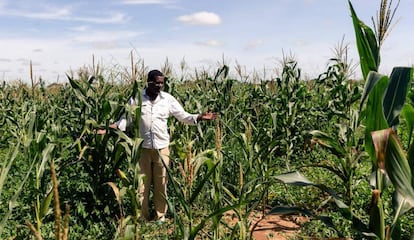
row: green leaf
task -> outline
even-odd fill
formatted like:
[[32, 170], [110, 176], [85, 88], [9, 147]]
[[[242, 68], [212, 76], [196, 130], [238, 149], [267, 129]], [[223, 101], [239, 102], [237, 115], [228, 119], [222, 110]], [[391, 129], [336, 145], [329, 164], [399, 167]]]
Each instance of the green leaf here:
[[[374, 146], [372, 141], [371, 132], [388, 128], [388, 125], [385, 119], [383, 111], [382, 102], [383, 96], [386, 89], [388, 85], [388, 77], [374, 72], [371, 72], [368, 77], [366, 82], [365, 91], [364, 89], [363, 99], [368, 97], [368, 100], [366, 106], [365, 136], [365, 149], [369, 155], [372, 162], [372, 166], [377, 166], [375, 151]], [[362, 106], [363, 101], [361, 101]]]
[[13, 152], [10, 151], [7, 155], [7, 158], [5, 162], [3, 159], [3, 164], [5, 165], [1, 165], [0, 180], [0, 198], [2, 195], [2, 190], [8, 176], [9, 176], [9, 172], [19, 152], [20, 148], [20, 142], [18, 142], [15, 147]]
[[396, 217], [400, 217], [401, 216], [405, 213], [409, 211], [412, 207], [408, 204], [407, 203], [405, 199], [399, 192], [395, 192], [393, 196], [393, 206], [395, 206], [394, 210], [397, 214], [396, 213]]
[[234, 209], [240, 206], [240, 204], [237, 204], [233, 205], [221, 208], [215, 211], [201, 220], [201, 222], [193, 228], [192, 227], [189, 239], [195, 239], [199, 231], [204, 227], [208, 220], [214, 217], [218, 217], [221, 218], [222, 214], [226, 212]]
[[315, 186], [315, 184], [309, 180], [303, 175], [300, 172], [296, 171], [295, 172], [291, 172], [282, 174], [275, 176], [275, 178], [284, 183], [287, 184], [299, 186]]
[[393, 213], [393, 221], [392, 221], [390, 233], [392, 237], [392, 239], [401, 239], [401, 230], [400, 217], [405, 213], [409, 211], [412, 207], [408, 204], [404, 198], [399, 192], [395, 191], [393, 195], [392, 201]]
[[214, 167], [210, 169], [192, 193], [190, 198], [188, 202], [190, 203], [188, 204], [192, 204], [193, 202], [196, 198], [201, 192], [201, 191], [206, 184], [210, 177], [215, 171], [220, 162], [218, 161], [219, 162], [215, 163]]
[[50, 205], [53, 198], [53, 189], [51, 189], [47, 195], [43, 200], [40, 207], [40, 219], [43, 219], [48, 213], [50, 209]]
[[276, 179], [283, 182], [283, 183], [296, 186], [312, 186], [316, 187], [325, 192], [330, 194], [333, 197], [336, 204], [341, 210], [346, 210], [341, 213], [345, 214], [348, 219], [352, 216], [351, 212], [349, 211], [349, 207], [344, 203], [343, 202], [335, 192], [334, 190], [322, 184], [317, 184], [312, 182], [299, 172], [295, 171], [296, 172], [293, 172], [282, 174], [275, 176]]
[[408, 83], [413, 79], [413, 73], [412, 68], [406, 67], [395, 67], [392, 72], [390, 76], [390, 81], [385, 93], [383, 101], [384, 114], [387, 120], [389, 127], [393, 127], [393, 128], [397, 126], [399, 122], [399, 116], [404, 104], [406, 99]]
[[[166, 165], [164, 161], [161, 157], [161, 155], [158, 156], [161, 158], [163, 164], [166, 169], [172, 188], [171, 190], [179, 197], [177, 198], [180, 204], [184, 211], [186, 216], [191, 216], [191, 207], [184, 197], [184, 194], [181, 187], [180, 186], [179, 182], [174, 177], [171, 170], [167, 164]], [[167, 198], [167, 202], [170, 207], [171, 210], [175, 212], [174, 207], [172, 209], [171, 207], [174, 206], [169, 198], [168, 200]], [[158, 150], [158, 154], [160, 154], [159, 152]]]
[[38, 167], [37, 176], [37, 178], [41, 179], [44, 172], [46, 163], [49, 162], [50, 159], [52, 159], [52, 154], [54, 150], [56, 145], [51, 143], [50, 142], [42, 152], [42, 159], [41, 163]]
[[331, 137], [327, 134], [321, 131], [317, 130], [314, 130], [310, 132], [310, 133], [314, 139], [316, 139], [318, 143], [319, 144], [326, 147], [327, 148], [334, 154], [339, 157], [343, 157], [346, 153], [346, 151], [343, 147], [338, 141], [338, 139], [335, 139]]
[[[374, 71], [370, 71], [366, 79], [365, 85], [360, 104], [360, 110], [361, 110], [364, 103], [367, 98], [370, 94], [373, 89], [379, 81], [384, 80], [382, 79], [387, 78], [387, 76], [380, 74]], [[387, 82], [388, 84], [388, 80], [387, 79]]]
[[376, 189], [372, 191], [372, 197], [370, 209], [370, 213], [369, 226], [371, 231], [376, 234], [379, 238], [380, 239], [385, 239], [385, 224], [384, 219], [385, 219], [383, 202], [382, 201], [379, 190]]
[[[409, 147], [407, 154], [407, 159], [410, 166], [411, 172], [414, 172], [414, 144], [411, 144]], [[414, 187], [414, 179], [412, 179], [412, 183]]]
[[356, 38], [357, 47], [360, 59], [360, 64], [364, 80], [367, 77], [369, 72], [373, 71], [377, 72], [379, 67], [380, 61], [380, 50], [376, 39], [375, 34], [372, 29], [367, 26], [358, 18], [354, 9], [350, 1], [348, 0], [349, 5], [353, 22], [354, 29]]
[[17, 201], [21, 193], [26, 182], [31, 174], [31, 172], [36, 161], [32, 161], [32, 163], [28, 170], [27, 170], [26, 174], [24, 178], [20, 183], [20, 184], [10, 200], [9, 201], [9, 206], [8, 211], [4, 214], [2, 219], [0, 223], [0, 237], [8, 220], [8, 219], [12, 213], [13, 209], [18, 205]]
[[69, 76], [67, 74], [67, 78], [69, 79], [70, 84], [74, 90], [79, 91], [82, 95], [82, 97], [86, 97], [87, 96], [86, 91], [86, 90], [82, 88], [82, 87], [78, 81], [74, 80]]
[[[297, 186], [313, 186], [318, 188], [324, 192], [332, 196], [335, 203], [343, 217], [353, 222], [353, 227], [360, 231], [360, 232], [364, 232], [368, 234], [371, 234], [365, 224], [356, 216], [352, 213], [350, 209], [340, 198], [335, 192], [334, 190], [322, 184], [316, 184], [310, 181], [303, 175], [299, 172], [295, 171], [296, 172], [291, 172], [275, 176], [275, 178], [284, 183]], [[296, 209], [285, 209], [282, 211], [290, 211]]]
[[310, 211], [306, 209], [303, 209], [299, 207], [280, 206], [276, 206], [278, 207], [273, 207], [269, 212], [269, 214], [285, 215], [296, 214], [300, 213], [305, 215], [308, 216], [313, 216], [313, 213]]
[[408, 145], [410, 146], [411, 144], [412, 134], [414, 126], [414, 108], [413, 106], [409, 104], [405, 104], [402, 109], [401, 114], [401, 115], [405, 120], [407, 128], [408, 138]]
[[103, 118], [104, 118], [111, 113], [111, 106], [108, 100], [105, 100], [102, 105], [102, 108], [100, 113]]

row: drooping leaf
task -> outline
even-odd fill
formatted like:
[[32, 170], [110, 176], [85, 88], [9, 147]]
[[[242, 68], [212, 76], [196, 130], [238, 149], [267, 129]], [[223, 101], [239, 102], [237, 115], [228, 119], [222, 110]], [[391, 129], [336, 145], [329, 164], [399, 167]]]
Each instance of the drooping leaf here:
[[[376, 84], [385, 78], [387, 78], [387, 76], [378, 73], [374, 71], [370, 71], [366, 79], [363, 93], [361, 98], [360, 107], [360, 111], [365, 101], [368, 97], [373, 89], [376, 85]], [[387, 79], [387, 83], [388, 85], [388, 81]]]
[[[362, 220], [354, 214], [352, 212], [348, 206], [341, 200], [339, 195], [332, 189], [322, 184], [317, 184], [312, 182], [299, 172], [298, 171], [282, 174], [275, 176], [276, 179], [286, 184], [298, 186], [305, 186], [303, 187], [311, 186], [315, 187], [330, 195], [333, 199], [339, 211], [343, 217], [351, 221], [352, 221], [354, 228], [361, 232], [364, 232], [364, 234], [372, 236], [372, 234]], [[296, 210], [291, 208], [289, 209], [279, 209], [280, 212], [282, 210], [286, 212]], [[324, 221], [326, 223], [330, 223], [325, 221]], [[322, 216], [317, 217], [321, 218]]]
[[303, 175], [300, 172], [296, 171], [295, 172], [291, 172], [282, 174], [275, 176], [276, 179], [286, 184], [294, 185], [299, 186], [315, 186], [315, 184], [309, 180]]
[[385, 162], [387, 150], [388, 143], [388, 139], [392, 130], [393, 129], [387, 128], [389, 129], [380, 130], [372, 132], [371, 133], [375, 150], [377, 162], [377, 167], [383, 170], [385, 170]]
[[401, 216], [405, 213], [409, 211], [412, 207], [408, 204], [404, 197], [398, 192], [396, 192], [393, 194], [393, 198], [392, 200], [395, 213], [396, 217], [400, 217]]
[[395, 191], [393, 195], [392, 201], [393, 213], [393, 220], [391, 224], [391, 228], [390, 232], [392, 237], [392, 239], [401, 239], [401, 230], [400, 217], [411, 209], [412, 207], [398, 191]]
[[343, 157], [346, 153], [345, 149], [344, 148], [338, 141], [338, 139], [335, 139], [331, 137], [327, 134], [321, 131], [317, 130], [314, 130], [309, 133], [310, 134], [311, 134], [314, 139], [318, 142], [318, 144], [322, 145], [327, 148], [334, 154], [339, 157]]
[[395, 187], [398, 192], [402, 195], [411, 206], [414, 206], [414, 189], [412, 185], [412, 173], [407, 159], [396, 134], [391, 128], [387, 129], [373, 132], [372, 135], [373, 140], [377, 153], [378, 165], [381, 169], [385, 170], [391, 181]]
[[107, 182], [106, 184], [110, 186], [112, 189], [114, 193], [116, 200], [119, 203], [117, 204], [121, 204], [120, 192], [119, 189], [114, 182]]
[[300, 213], [305, 215], [307, 216], [311, 216], [313, 215], [312, 212], [306, 209], [303, 209], [299, 207], [281, 206], [275, 206], [277, 207], [273, 207], [269, 212], [269, 214], [285, 215], [296, 214]]

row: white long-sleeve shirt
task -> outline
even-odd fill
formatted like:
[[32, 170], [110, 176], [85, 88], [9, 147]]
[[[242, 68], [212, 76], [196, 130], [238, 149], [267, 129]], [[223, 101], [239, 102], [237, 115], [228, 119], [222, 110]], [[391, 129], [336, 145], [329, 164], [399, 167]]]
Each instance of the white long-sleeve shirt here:
[[[179, 102], [173, 96], [166, 92], [161, 91], [155, 100], [152, 102], [144, 89], [142, 96], [141, 120], [140, 125], [140, 133], [143, 140], [143, 148], [152, 149], [161, 149], [169, 146], [170, 142], [170, 138], [167, 125], [169, 116], [173, 116], [180, 121], [186, 124], [192, 125], [196, 125], [198, 114], [191, 114], [185, 111]], [[124, 113], [117, 123], [118, 129], [125, 131], [128, 126], [132, 123], [131, 119], [127, 119]], [[128, 104], [135, 105], [139, 102], [135, 99], [130, 99]]]

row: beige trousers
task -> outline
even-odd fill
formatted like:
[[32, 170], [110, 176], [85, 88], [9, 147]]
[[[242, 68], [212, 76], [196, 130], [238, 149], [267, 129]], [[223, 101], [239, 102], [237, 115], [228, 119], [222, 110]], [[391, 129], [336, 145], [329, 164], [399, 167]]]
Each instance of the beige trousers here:
[[166, 169], [162, 161], [163, 160], [168, 167], [169, 163], [169, 147], [160, 150], [154, 149], [147, 149], [143, 148], [141, 153], [141, 157], [139, 163], [141, 173], [144, 177], [143, 182], [139, 189], [142, 200], [141, 202], [142, 206], [141, 213], [142, 217], [148, 220], [150, 219], [149, 204], [149, 198], [151, 185], [153, 184], [154, 188], [153, 195], [153, 199], [155, 207], [156, 215], [156, 220], [164, 217], [167, 211], [167, 174]]

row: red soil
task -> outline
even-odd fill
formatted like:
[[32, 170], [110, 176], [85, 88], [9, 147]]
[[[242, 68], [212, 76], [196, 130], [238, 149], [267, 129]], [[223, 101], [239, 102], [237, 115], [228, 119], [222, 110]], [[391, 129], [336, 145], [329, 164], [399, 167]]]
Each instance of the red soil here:
[[[308, 220], [304, 217], [300, 216], [286, 215], [287, 216], [265, 214], [264, 216], [262, 212], [255, 211], [251, 215], [251, 224], [250, 229], [253, 233], [253, 238], [257, 240], [285, 240], [294, 237], [300, 229], [300, 224]], [[237, 222], [238, 220], [232, 212], [225, 213], [225, 218], [228, 219], [230, 224]]]

